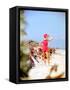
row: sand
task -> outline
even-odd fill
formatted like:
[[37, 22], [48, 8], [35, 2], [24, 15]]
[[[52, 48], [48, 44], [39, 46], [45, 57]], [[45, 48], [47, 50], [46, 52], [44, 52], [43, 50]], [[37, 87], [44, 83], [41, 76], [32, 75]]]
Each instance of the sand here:
[[[41, 62], [37, 63], [39, 62], [36, 62], [36, 60], [34, 60], [35, 64], [34, 68], [33, 66], [32, 69], [29, 71], [28, 76], [29, 74], [29, 79], [46, 79], [44, 78], [48, 77], [48, 75], [52, 78], [58, 78], [56, 77], [62, 74], [63, 74], [63, 79], [65, 76], [65, 50], [63, 49], [56, 49], [56, 51], [54, 55], [53, 53], [50, 60], [50, 64], [49, 65], [46, 61], [46, 65], [43, 61], [44, 60], [38, 60]], [[51, 69], [55, 64], [57, 67], [57, 71], [53, 70], [52, 72], [50, 71]]]

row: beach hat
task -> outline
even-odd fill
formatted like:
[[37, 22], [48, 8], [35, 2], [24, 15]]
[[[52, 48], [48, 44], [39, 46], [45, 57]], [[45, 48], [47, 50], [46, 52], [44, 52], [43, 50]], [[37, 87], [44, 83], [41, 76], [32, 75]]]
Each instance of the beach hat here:
[[50, 35], [47, 34], [44, 34], [43, 37], [46, 38]]

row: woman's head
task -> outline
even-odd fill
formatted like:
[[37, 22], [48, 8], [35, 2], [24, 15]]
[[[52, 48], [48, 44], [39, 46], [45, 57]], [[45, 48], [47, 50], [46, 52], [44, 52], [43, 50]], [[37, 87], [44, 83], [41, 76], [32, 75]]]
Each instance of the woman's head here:
[[44, 34], [43, 36], [44, 40], [48, 40], [49, 35], [48, 34]]

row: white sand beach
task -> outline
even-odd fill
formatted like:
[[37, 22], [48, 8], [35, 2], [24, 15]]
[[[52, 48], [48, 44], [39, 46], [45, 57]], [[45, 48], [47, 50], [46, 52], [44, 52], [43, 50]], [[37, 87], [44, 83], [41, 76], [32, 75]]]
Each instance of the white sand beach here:
[[[62, 75], [62, 78], [66, 77], [65, 76], [65, 50], [63, 49], [56, 49], [55, 54], [52, 54], [50, 58], [50, 63], [49, 65], [46, 61], [46, 65], [42, 60], [38, 60], [41, 62], [38, 63], [35, 61], [36, 62], [34, 67], [30, 70], [28, 76], [29, 74], [29, 78], [30, 80], [33, 79], [44, 79], [49, 76], [52, 78], [56, 78], [60, 75]], [[51, 68], [56, 65], [57, 67], [57, 71], [53, 70], [51, 72]]]

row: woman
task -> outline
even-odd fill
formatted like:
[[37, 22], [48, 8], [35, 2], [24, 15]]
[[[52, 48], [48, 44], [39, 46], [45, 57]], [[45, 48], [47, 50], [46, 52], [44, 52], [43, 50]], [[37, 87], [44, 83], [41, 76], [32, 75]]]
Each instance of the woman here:
[[43, 37], [43, 41], [41, 43], [41, 48], [43, 53], [42, 56], [45, 63], [46, 63], [46, 58], [48, 61], [49, 64], [50, 62], [50, 56], [49, 52], [48, 43], [49, 39], [50, 39], [48, 34], [44, 34]]

